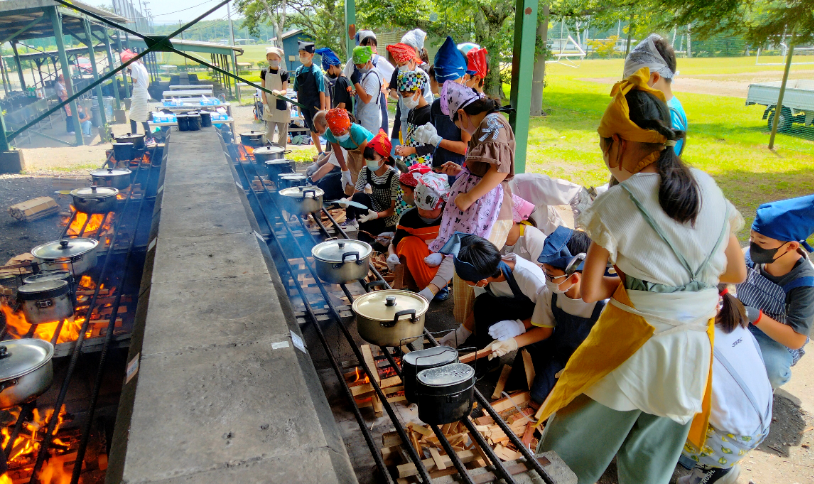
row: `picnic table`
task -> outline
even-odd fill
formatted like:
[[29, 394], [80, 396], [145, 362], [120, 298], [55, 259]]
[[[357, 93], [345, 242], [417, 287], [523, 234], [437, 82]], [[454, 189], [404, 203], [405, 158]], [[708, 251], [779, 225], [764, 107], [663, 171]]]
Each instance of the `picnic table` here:
[[186, 103], [181, 106], [164, 106], [163, 104], [159, 104], [154, 110], [160, 111], [163, 110], [167, 110], [173, 113], [182, 113], [195, 110], [208, 109], [215, 109], [221, 107], [225, 107], [228, 115], [231, 116], [231, 103], [227, 102], [216, 105], [203, 106], [199, 104]]
[[[229, 124], [234, 135], [235, 131], [235, 121], [233, 117], [229, 117], [224, 120], [213, 120], [212, 125]], [[150, 121], [149, 124], [150, 127], [168, 127], [177, 126], [178, 122], [162, 122], [158, 123]]]

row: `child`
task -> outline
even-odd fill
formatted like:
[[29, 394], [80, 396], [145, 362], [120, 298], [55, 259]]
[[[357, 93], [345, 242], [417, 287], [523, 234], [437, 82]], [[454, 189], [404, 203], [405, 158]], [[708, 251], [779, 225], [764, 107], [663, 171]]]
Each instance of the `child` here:
[[[670, 110], [671, 122], [673, 129], [686, 132], [688, 127], [687, 118], [681, 103], [672, 93], [671, 84], [677, 70], [675, 51], [668, 41], [657, 34], [651, 34], [631, 51], [625, 61], [623, 78], [627, 78], [643, 67], [648, 67], [650, 71], [649, 86], [660, 91], [664, 94], [667, 104]], [[676, 154], [682, 155], [684, 146], [684, 139], [677, 141], [675, 148]]]
[[[326, 163], [312, 175], [312, 181], [316, 182], [322, 177], [330, 173], [331, 181], [325, 183], [334, 186], [335, 181], [339, 181], [339, 193], [352, 195], [360, 172], [365, 163], [363, 154], [369, 141], [373, 139], [374, 135], [359, 124], [351, 123], [347, 110], [336, 108], [329, 111], [318, 112], [314, 121], [319, 134], [325, 137], [326, 141], [331, 144], [332, 150], [326, 159]], [[327, 191], [325, 195], [331, 201]], [[337, 199], [339, 195], [332, 191]], [[339, 167], [339, 174], [335, 172]]]
[[400, 195], [396, 207], [396, 213], [400, 216], [409, 209], [414, 207], [414, 190], [418, 184], [418, 178], [422, 175], [432, 171], [428, 166], [421, 164], [415, 164], [410, 167], [407, 172], [399, 174]]
[[715, 320], [714, 353], [712, 376], [712, 387], [711, 410], [708, 428], [706, 429], [707, 441], [702, 450], [687, 442], [682, 455], [697, 463], [691, 475], [679, 478], [676, 484], [735, 484], [740, 472], [739, 462], [751, 450], [757, 447], [767, 437], [772, 417], [772, 388], [761, 357], [761, 350], [755, 338], [747, 328], [748, 324], [744, 307], [727, 290], [725, 285], [718, 285], [723, 304]]
[[[363, 151], [365, 162], [365, 166], [361, 168], [354, 189], [352, 201], [365, 205], [365, 209], [349, 206], [346, 199], [340, 200], [339, 205], [346, 208], [348, 222], [346, 223], [351, 229], [358, 228], [360, 240], [372, 243], [378, 235], [384, 232], [394, 232], [398, 220], [395, 211], [395, 205], [399, 189], [398, 180], [399, 172], [395, 168], [395, 162], [390, 154], [392, 148], [387, 133], [381, 130], [368, 143]], [[366, 185], [370, 185], [373, 193], [369, 194], [364, 192]]]
[[814, 230], [814, 195], [767, 203], [759, 207], [752, 226], [750, 246], [747, 253], [748, 279], [737, 287], [737, 296], [746, 307], [752, 331], [760, 346], [772, 387], [776, 389], [786, 383], [791, 378], [791, 368], [804, 354], [803, 346], [807, 343], [814, 317], [814, 269], [807, 253], [812, 248], [804, 241]]
[[[266, 141], [271, 144], [276, 127], [277, 134], [276, 145], [285, 148], [287, 144], [290, 111], [288, 103], [281, 99], [268, 96], [266, 92], [262, 90], [262, 98], [264, 106], [263, 117], [266, 122]], [[270, 90], [274, 95], [285, 97], [288, 88], [289, 74], [284, 68], [282, 64], [283, 50], [277, 47], [267, 47], [266, 56], [269, 65], [268, 69], [262, 69], [260, 76], [261, 86]]]
[[537, 261], [543, 250], [546, 238], [546, 235], [530, 223], [526, 221], [534, 209], [534, 205], [527, 201], [518, 197], [514, 197], [515, 204], [513, 216], [513, 224], [511, 229], [509, 230], [505, 244], [501, 250], [502, 255], [513, 253], [529, 261]]
[[438, 343], [450, 346], [473, 345], [479, 348], [484, 348], [491, 343], [490, 328], [520, 328], [516, 334], [522, 334], [528, 326], [541, 324], [543, 306], [541, 297], [545, 290], [545, 275], [540, 267], [533, 262], [521, 258], [514, 254], [502, 256], [495, 245], [482, 237], [456, 232], [441, 249], [441, 253], [452, 255], [456, 276], [461, 278], [467, 285], [486, 289], [475, 300], [474, 309], [468, 316], [467, 324], [445, 336]]
[[[632, 76], [616, 84], [598, 130], [605, 164], [619, 183], [600, 196], [580, 217], [592, 241], [584, 264], [581, 291], [585, 303], [611, 298], [585, 342], [574, 352], [537, 415], [541, 424], [550, 415], [536, 452], [554, 450], [582, 482], [596, 482], [616, 455], [620, 483], [668, 484], [687, 438], [700, 448], [706, 439], [704, 423], [710, 412], [706, 381], [710, 381], [712, 328], [718, 302], [717, 283], [739, 283], [747, 273], [736, 234], [742, 219], [708, 174], [686, 167], [674, 151], [674, 142], [685, 134], [673, 129], [663, 93], [647, 86], [649, 72], [645, 67]], [[608, 263], [613, 263], [619, 277], [605, 277]]]
[[424, 93], [429, 87], [425, 77], [426, 73], [419, 69], [411, 71], [399, 71], [397, 85], [404, 107], [408, 111], [406, 123], [402, 125], [405, 129], [402, 135], [403, 145], [395, 147], [395, 155], [403, 157], [404, 164], [408, 167], [419, 163], [432, 167], [432, 154], [435, 150], [435, 145], [417, 142], [414, 138], [415, 131], [425, 125], [429, 125], [431, 121], [431, 106], [424, 97]]
[[486, 58], [488, 51], [484, 48], [473, 48], [466, 53], [467, 63], [467, 72], [473, 72], [473, 74], [467, 74], [466, 85], [476, 90], [481, 93], [483, 93], [484, 81], [488, 71], [488, 66]]
[[348, 78], [343, 75], [340, 60], [332, 50], [326, 47], [318, 49], [314, 52], [321, 55], [322, 59], [322, 67], [326, 74], [325, 80], [330, 99], [330, 107], [350, 110], [352, 101], [351, 93], [352, 87]]
[[387, 264], [391, 271], [403, 261], [420, 294], [428, 300], [442, 301], [447, 299], [449, 294], [447, 286], [454, 272], [451, 259], [447, 258], [439, 267], [429, 267], [423, 259], [430, 254], [428, 243], [437, 237], [441, 221], [441, 216], [449, 186], [445, 176], [429, 172], [427, 168], [427, 173], [417, 176], [418, 180], [415, 190], [415, 207], [404, 212], [399, 220], [393, 241], [388, 248]]
[[[406, 141], [407, 119], [410, 108], [404, 106], [403, 96], [398, 88], [398, 76], [403, 72], [416, 72], [424, 78], [424, 88], [422, 94], [428, 104], [431, 105], [434, 99], [433, 94], [429, 88], [429, 75], [422, 69], [417, 68], [421, 61], [418, 55], [419, 48], [404, 42], [415, 31], [411, 31], [403, 37], [402, 42], [387, 46], [388, 51], [396, 62], [398, 69], [394, 71], [389, 83], [390, 96], [398, 100], [396, 113], [391, 138], [400, 142]], [[409, 42], [416, 43], [415, 34]], [[423, 37], [420, 43], [423, 47]], [[424, 33], [417, 28], [416, 31]]]
[[559, 226], [565, 224], [554, 206], [565, 205], [570, 205], [576, 223], [579, 216], [592, 202], [591, 196], [583, 186], [560, 179], [555, 179], [543, 174], [533, 173], [522, 173], [516, 175], [510, 183], [512, 193], [521, 197], [526, 200], [533, 201], [535, 208], [529, 218], [543, 233], [549, 234]]
[[353, 62], [356, 67], [350, 78], [356, 90], [356, 95], [354, 99], [354, 113], [359, 123], [369, 131], [377, 133], [381, 126], [380, 93], [382, 86], [382, 82], [379, 74], [373, 66], [372, 61], [372, 51], [369, 46], [353, 48]]
[[327, 108], [327, 102], [325, 96], [324, 75], [321, 69], [313, 63], [313, 57], [315, 52], [314, 43], [310, 42], [298, 41], [299, 59], [302, 65], [295, 70], [293, 90], [297, 92], [297, 101], [305, 107], [301, 107], [300, 111], [306, 124], [310, 131], [314, 145], [317, 149], [319, 155], [323, 154], [319, 135], [314, 125], [313, 118], [316, 113]]

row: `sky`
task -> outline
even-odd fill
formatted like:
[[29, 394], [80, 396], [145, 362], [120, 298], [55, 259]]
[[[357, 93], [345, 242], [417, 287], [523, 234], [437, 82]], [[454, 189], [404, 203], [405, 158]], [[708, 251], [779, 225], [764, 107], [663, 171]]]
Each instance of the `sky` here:
[[[156, 24], [176, 24], [180, 21], [188, 21], [193, 19], [202, 14], [207, 10], [217, 4], [219, 0], [130, 0], [137, 9], [144, 10], [139, 7], [139, 3], [152, 12]], [[226, 6], [225, 6], [207, 16], [206, 19], [211, 20], [226, 19], [227, 15]], [[80, 0], [84, 3], [95, 6], [109, 6], [113, 4], [112, 0]], [[235, 9], [233, 5], [231, 11], [234, 19], [235, 17]]]

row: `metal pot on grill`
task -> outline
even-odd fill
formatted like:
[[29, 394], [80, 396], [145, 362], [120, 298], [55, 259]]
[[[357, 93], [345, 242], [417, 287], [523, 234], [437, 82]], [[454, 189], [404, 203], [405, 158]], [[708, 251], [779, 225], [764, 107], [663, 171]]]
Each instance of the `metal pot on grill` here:
[[131, 160], [136, 158], [136, 150], [133, 143], [119, 142], [113, 142], [112, 145], [114, 153], [114, 156], [117, 161], [124, 161]]
[[144, 140], [145, 136], [144, 134], [137, 134], [127, 133], [122, 136], [115, 137], [116, 143], [132, 143], [135, 150], [140, 150], [145, 148], [145, 144]]
[[279, 173], [277, 176], [277, 186], [279, 190], [286, 188], [299, 187], [303, 187], [307, 185], [307, 178], [304, 174], [296, 173]]
[[281, 147], [268, 145], [269, 146], [262, 146], [254, 149], [253, 153], [256, 163], [261, 165], [270, 160], [283, 160], [286, 154], [291, 153], [291, 150], [287, 150]]
[[99, 169], [91, 172], [92, 179], [92, 183], [98, 187], [108, 187], [115, 188], [119, 190], [123, 190], [129, 188], [131, 183], [131, 170], [124, 168], [110, 168], [106, 169]]
[[59, 321], [70, 318], [75, 314], [70, 293], [70, 286], [66, 280], [50, 280], [21, 285], [18, 289], [17, 299], [29, 324], [38, 324]]
[[474, 387], [476, 380], [475, 371], [471, 366], [461, 363], [452, 363], [442, 366], [424, 370], [418, 373], [416, 380], [416, 391], [419, 419], [428, 424], [442, 425], [459, 421], [465, 418], [471, 413], [474, 394]]
[[8, 408], [28, 402], [42, 394], [49, 388], [53, 380], [53, 365], [52, 360], [54, 348], [50, 342], [38, 339], [24, 338], [26, 339], [10, 340], [0, 342], [0, 408]]
[[269, 180], [277, 182], [277, 174], [293, 174], [293, 162], [289, 160], [285, 159], [275, 159], [273, 160], [268, 160], [264, 163], [266, 168]]
[[373, 248], [365, 242], [351, 239], [343, 240], [329, 240], [316, 245], [312, 249], [312, 255], [315, 260], [316, 272], [321, 280], [328, 283], [350, 283], [366, 277], [369, 270], [369, 259]]
[[421, 296], [411, 291], [397, 290], [391, 290], [374, 291], [358, 297], [353, 303], [352, 308], [357, 317], [357, 329], [360, 336], [371, 345], [396, 347], [409, 343], [422, 336], [425, 322], [425, 315], [429, 307], [429, 302]]
[[413, 403], [417, 403], [416, 386], [416, 382], [417, 374], [426, 369], [434, 368], [456, 362], [458, 358], [458, 353], [456, 349], [446, 346], [437, 346], [426, 349], [411, 352], [405, 355], [402, 360], [402, 372], [405, 397], [408, 402]]
[[324, 191], [318, 187], [312, 186], [309, 187], [297, 186], [283, 189], [278, 192], [281, 197], [283, 207], [286, 211], [303, 215], [307, 215], [313, 212], [317, 212], [321, 210], [323, 203]]
[[264, 143], [263, 142], [263, 137], [265, 133], [261, 131], [250, 131], [248, 132], [240, 133], [240, 138], [243, 145], [255, 148], [256, 147], [262, 147]]
[[87, 272], [96, 266], [98, 241], [88, 238], [71, 238], [50, 242], [36, 247], [30, 251], [43, 271], [55, 271], [59, 270], [70, 271], [75, 278]]
[[94, 185], [90, 187], [76, 189], [71, 192], [73, 200], [73, 204], [77, 211], [83, 212], [89, 214], [105, 214], [109, 212], [115, 211], [117, 202], [118, 189], [109, 187], [98, 187]]

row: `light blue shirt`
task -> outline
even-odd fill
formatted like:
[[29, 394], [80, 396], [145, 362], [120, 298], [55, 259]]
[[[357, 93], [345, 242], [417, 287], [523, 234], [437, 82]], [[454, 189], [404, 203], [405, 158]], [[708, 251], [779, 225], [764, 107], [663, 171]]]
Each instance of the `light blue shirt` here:
[[[688, 124], [686, 115], [682, 105], [677, 97], [673, 96], [667, 103], [670, 110], [671, 120], [673, 129], [681, 130], [687, 132]], [[684, 139], [677, 141], [675, 148], [675, 152], [680, 155], [682, 153], [684, 144]]]
[[373, 139], [374, 135], [368, 130], [359, 124], [353, 123], [349, 131], [350, 137], [344, 141], [338, 141], [331, 131], [328, 128], [323, 136], [329, 143], [335, 143], [348, 150], [353, 150], [357, 148], [366, 141], [368, 142]]

